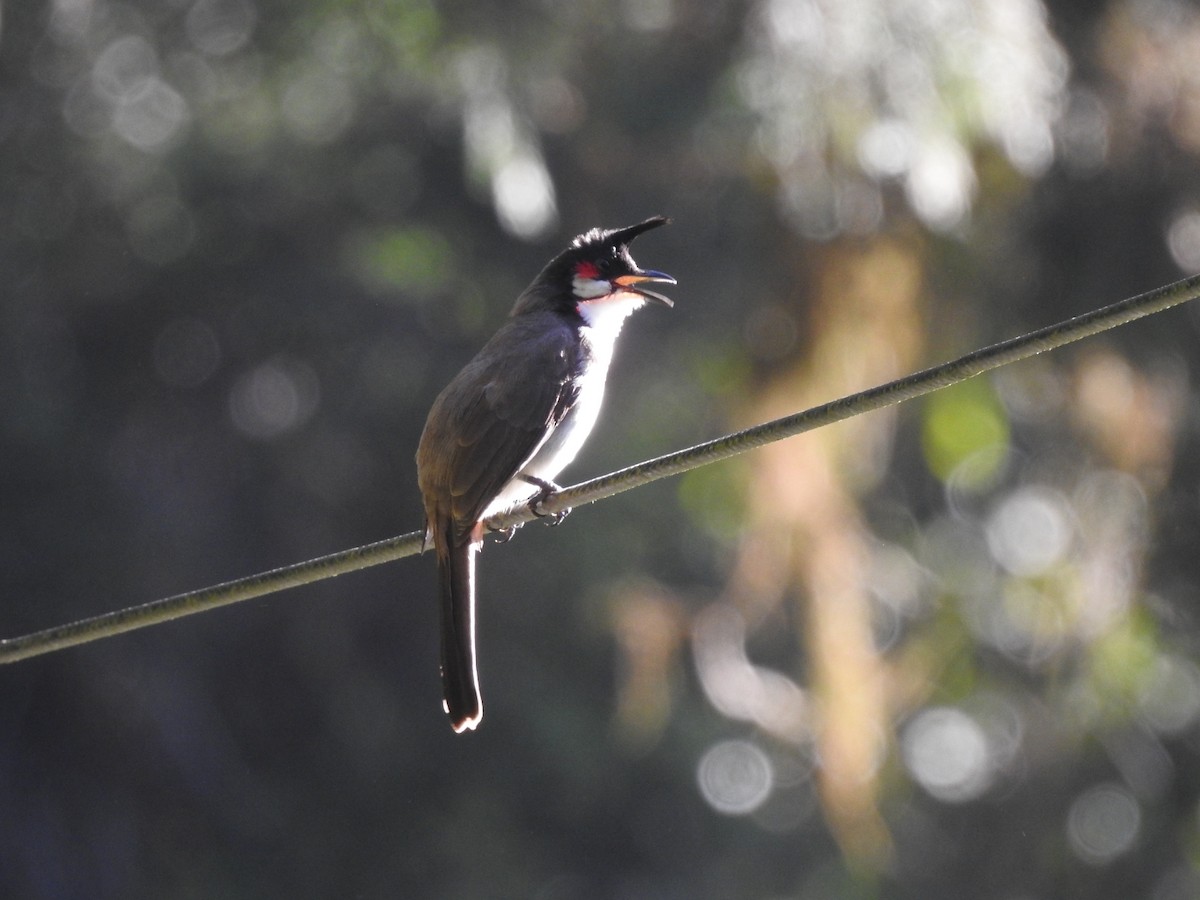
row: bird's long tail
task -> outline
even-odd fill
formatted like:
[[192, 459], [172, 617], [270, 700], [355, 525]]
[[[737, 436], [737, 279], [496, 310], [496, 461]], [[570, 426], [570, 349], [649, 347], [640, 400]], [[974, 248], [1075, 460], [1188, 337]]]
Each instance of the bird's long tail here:
[[444, 707], [456, 732], [475, 729], [482, 717], [482, 703], [478, 685], [475, 643], [475, 593], [474, 586], [476, 543], [472, 541], [459, 545], [451, 535], [446, 535], [447, 540], [437, 542], [441, 617], [441, 668], [444, 696]]

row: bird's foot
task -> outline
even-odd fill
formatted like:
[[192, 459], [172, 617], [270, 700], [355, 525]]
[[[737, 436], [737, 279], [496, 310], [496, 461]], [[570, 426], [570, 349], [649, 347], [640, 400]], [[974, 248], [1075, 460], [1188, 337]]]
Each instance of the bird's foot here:
[[562, 488], [553, 482], [533, 476], [522, 474], [517, 477], [539, 488], [538, 494], [528, 502], [528, 509], [539, 518], [549, 518], [548, 525], [557, 526], [570, 514], [572, 509], [568, 508], [554, 513], [543, 512], [543, 505], [556, 493]]
[[512, 540], [522, 523], [518, 523], [505, 528], [488, 528], [488, 533], [492, 536], [494, 541], [500, 543], [506, 543]]

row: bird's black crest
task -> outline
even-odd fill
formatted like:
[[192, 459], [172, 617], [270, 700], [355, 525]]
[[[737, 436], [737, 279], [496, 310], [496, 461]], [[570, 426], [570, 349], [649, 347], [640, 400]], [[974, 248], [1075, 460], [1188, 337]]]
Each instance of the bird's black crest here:
[[620, 247], [626, 247], [638, 236], [644, 232], [671, 223], [670, 219], [661, 215], [652, 217], [640, 223], [617, 229], [594, 228], [574, 238], [571, 245], [575, 249], [580, 249], [598, 247], [609, 247], [615, 250]]

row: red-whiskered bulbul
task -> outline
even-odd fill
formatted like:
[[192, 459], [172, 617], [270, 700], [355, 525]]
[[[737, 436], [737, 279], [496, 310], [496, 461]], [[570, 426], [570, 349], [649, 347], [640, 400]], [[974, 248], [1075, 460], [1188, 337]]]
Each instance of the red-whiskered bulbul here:
[[432, 539], [438, 565], [441, 618], [441, 668], [445, 709], [456, 733], [477, 727], [483, 715], [476, 666], [474, 558], [483, 538], [485, 519], [526, 502], [536, 510], [554, 488], [554, 478], [575, 457], [596, 422], [615, 342], [625, 319], [648, 300], [671, 306], [671, 300], [645, 287], [649, 283], [676, 283], [668, 274], [639, 268], [630, 255], [629, 244], [641, 233], [668, 223], [667, 218], [657, 217], [616, 230], [594, 229], [576, 237], [568, 248], [552, 260], [518, 298], [508, 320], [433, 402], [415, 457], [426, 517], [426, 540]]

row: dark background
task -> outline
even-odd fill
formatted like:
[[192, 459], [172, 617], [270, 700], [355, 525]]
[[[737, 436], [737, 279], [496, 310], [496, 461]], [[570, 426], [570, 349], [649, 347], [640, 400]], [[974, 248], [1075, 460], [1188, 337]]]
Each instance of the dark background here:
[[[639, 312], [623, 336], [600, 429], [564, 481], [578, 480], [861, 388], [1200, 271], [1200, 9], [1188, 2], [740, 2], [497, 3], [60, 0], [0, 5], [0, 632], [8, 637], [355, 546], [420, 527], [412, 455], [431, 399], [496, 327], [535, 272], [577, 232], [668, 213], [676, 223], [637, 242], [638, 262], [676, 275], [675, 309]], [[1184, 307], [894, 411], [878, 413], [580, 510], [558, 530], [532, 526], [481, 557], [481, 667], [488, 714], [477, 734], [452, 735], [440, 708], [432, 560], [420, 557], [6, 667], [0, 672], [0, 893], [5, 897], [1023, 898], [1191, 898], [1200, 894], [1200, 684], [1197, 573], [1197, 312]]]

